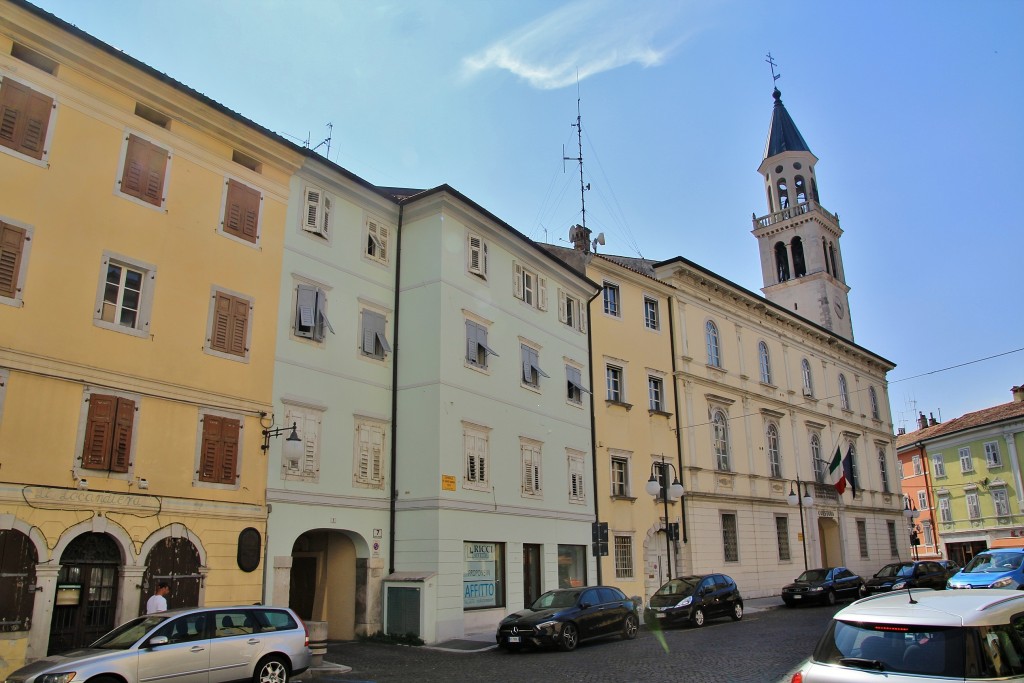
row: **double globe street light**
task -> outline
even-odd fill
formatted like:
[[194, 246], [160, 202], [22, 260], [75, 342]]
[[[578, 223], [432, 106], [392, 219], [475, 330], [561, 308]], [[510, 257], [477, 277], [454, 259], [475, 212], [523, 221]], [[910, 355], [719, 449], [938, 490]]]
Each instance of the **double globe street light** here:
[[[669, 523], [668, 506], [669, 500], [675, 501], [682, 498], [684, 494], [684, 487], [680, 482], [674, 467], [671, 463], [667, 463], [663, 455], [660, 463], [652, 463], [651, 470], [651, 475], [645, 487], [646, 492], [654, 498], [656, 502], [660, 499], [664, 506], [665, 525], [663, 529], [666, 537], [666, 549], [668, 557], [668, 579], [671, 579], [673, 574], [671, 541], [673, 537], [672, 530], [674, 526]], [[674, 479], [665, 492], [660, 479], [667, 483], [670, 471]], [[675, 538], [678, 539], [678, 532]]]
[[916, 560], [920, 559], [917, 548], [920, 543], [919, 532], [919, 526], [913, 521], [920, 516], [920, 511], [915, 508], [910, 496], [905, 496], [905, 507], [903, 513], [908, 522], [908, 529], [910, 537], [912, 557]]
[[[805, 529], [803, 507], [811, 507], [814, 501], [811, 495], [808, 482], [802, 482], [798, 477], [796, 481], [796, 492], [791, 482], [791, 489], [787, 497], [787, 501], [790, 506], [799, 506], [799, 511], [801, 531], [801, 539], [805, 572], [808, 568]], [[802, 496], [800, 494], [802, 486]]]

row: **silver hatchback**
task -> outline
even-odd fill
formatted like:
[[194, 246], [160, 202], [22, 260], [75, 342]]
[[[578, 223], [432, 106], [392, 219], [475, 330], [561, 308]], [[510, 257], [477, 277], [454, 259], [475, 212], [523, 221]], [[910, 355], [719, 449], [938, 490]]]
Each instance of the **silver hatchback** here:
[[159, 681], [163, 683], [216, 683], [251, 679], [260, 683], [284, 683], [309, 668], [311, 655], [308, 645], [308, 632], [302, 621], [290, 609], [259, 606], [240, 606], [179, 609], [135, 618], [105, 635], [88, 647], [50, 656], [27, 665], [7, 676], [6, 683], [76, 683], [90, 679], [117, 680], [145, 683]]

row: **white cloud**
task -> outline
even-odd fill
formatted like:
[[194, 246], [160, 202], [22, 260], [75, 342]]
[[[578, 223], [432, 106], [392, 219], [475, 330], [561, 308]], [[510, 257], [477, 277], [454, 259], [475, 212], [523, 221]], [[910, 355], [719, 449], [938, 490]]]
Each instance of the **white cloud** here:
[[676, 12], [680, 5], [676, 2], [620, 2], [616, 0], [578, 0], [556, 10], [525, 26], [512, 32], [475, 54], [463, 59], [463, 72], [467, 79], [490, 69], [504, 69], [526, 81], [531, 86], [540, 89], [558, 89], [599, 73], [632, 64], [648, 67], [660, 65], [682, 39], [677, 35], [659, 47], [655, 44], [657, 35], [672, 32]]

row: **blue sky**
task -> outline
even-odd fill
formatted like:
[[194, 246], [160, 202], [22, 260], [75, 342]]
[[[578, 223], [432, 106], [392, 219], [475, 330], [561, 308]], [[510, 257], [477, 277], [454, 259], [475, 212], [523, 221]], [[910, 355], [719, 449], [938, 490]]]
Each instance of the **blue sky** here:
[[822, 205], [841, 216], [843, 249], [856, 342], [898, 364], [889, 379], [895, 426], [913, 429], [916, 410], [946, 419], [1010, 400], [1010, 386], [1024, 384], [1024, 350], [1024, 324], [1019, 298], [1024, 237], [1019, 166], [1024, 160], [1024, 2], [931, 0], [834, 2], [707, 0], [700, 2], [582, 0], [577, 2], [476, 0], [359, 2], [347, 0], [38, 0], [36, 4], [278, 133], [317, 145], [333, 129], [329, 158], [375, 184], [425, 188], [448, 183], [532, 238], [562, 244], [580, 212], [578, 169], [565, 156], [576, 156], [577, 97], [581, 100], [588, 228], [606, 234], [605, 252], [663, 260], [680, 254], [753, 291], [763, 285], [750, 216], [768, 213], [758, 168], [772, 109], [769, 51], [777, 62], [784, 102], [814, 154]]

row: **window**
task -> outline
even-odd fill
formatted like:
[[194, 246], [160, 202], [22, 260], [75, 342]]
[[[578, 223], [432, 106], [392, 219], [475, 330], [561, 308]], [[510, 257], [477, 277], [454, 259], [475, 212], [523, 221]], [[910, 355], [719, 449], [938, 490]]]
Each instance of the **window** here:
[[922, 463], [920, 455], [914, 455], [911, 459], [912, 468], [913, 476], [919, 476], [923, 474]]
[[736, 515], [732, 513], [723, 513], [721, 516], [722, 529], [724, 561], [729, 562], [738, 562], [738, 545], [737, 524]]
[[648, 376], [649, 402], [649, 410], [657, 412], [665, 412], [663, 380], [660, 377]]
[[466, 320], [466, 341], [467, 345], [466, 360], [468, 364], [474, 367], [485, 369], [488, 367], [488, 356], [491, 355], [498, 357], [499, 355], [489, 347], [487, 342], [488, 330], [485, 326], [474, 321]]
[[883, 493], [889, 493], [889, 479], [888, 474], [886, 454], [884, 449], [879, 448], [878, 453], [878, 463], [880, 475], [880, 481]]
[[605, 281], [603, 284], [603, 310], [605, 314], [617, 317], [621, 317], [620, 300], [620, 291], [618, 285]]
[[971, 456], [971, 452], [969, 447], [964, 447], [959, 449], [959, 458], [962, 473], [972, 472], [974, 470], [972, 457]]
[[567, 402], [578, 406], [582, 404], [582, 394], [591, 392], [582, 385], [582, 375], [580, 367], [566, 364], [565, 368], [567, 384]]
[[466, 541], [464, 545], [463, 596], [463, 609], [490, 608], [505, 606], [505, 548], [503, 543], [477, 542]]
[[858, 536], [860, 555], [861, 559], [869, 559], [869, 549], [868, 545], [866, 524], [865, 520], [859, 519], [856, 522], [856, 527]]
[[950, 500], [948, 496], [940, 496], [938, 500], [940, 516], [940, 521], [944, 523], [951, 523], [953, 520], [951, 509]]
[[847, 411], [851, 410], [847, 382], [845, 375], [839, 373], [838, 382], [841, 409]]
[[936, 478], [945, 478], [946, 474], [944, 462], [943, 458], [941, 454], [936, 454], [932, 456], [933, 474]]
[[581, 300], [560, 290], [559, 291], [559, 321], [582, 333], [586, 333], [586, 311], [582, 305]]
[[887, 523], [887, 527], [891, 558], [899, 558], [899, 553], [897, 541], [895, 522], [890, 519]]
[[358, 418], [355, 425], [354, 484], [361, 487], [384, 489], [384, 464], [385, 424], [376, 421]]
[[768, 453], [770, 476], [774, 478], [781, 478], [781, 458], [778, 429], [775, 424], [771, 423], [767, 425], [766, 434], [766, 445]]
[[167, 173], [170, 157], [169, 151], [135, 134], [129, 134], [126, 141], [122, 172], [118, 185], [121, 193], [160, 208], [165, 200], [164, 194]]
[[331, 200], [323, 190], [315, 187], [306, 187], [304, 194], [304, 204], [301, 225], [303, 230], [324, 238], [329, 238], [330, 218], [332, 204]]
[[387, 265], [390, 251], [389, 246], [390, 228], [384, 225], [379, 220], [368, 217], [365, 222], [367, 238], [365, 255], [372, 260]]
[[323, 410], [304, 406], [285, 404], [285, 419], [281, 426], [286, 427], [295, 424], [297, 434], [303, 443], [303, 453], [298, 459], [283, 458], [282, 463], [282, 474], [284, 479], [318, 482], [320, 467], [320, 449], [323, 414]]
[[227, 179], [222, 221], [222, 229], [227, 234], [255, 245], [259, 235], [259, 221], [262, 196], [260, 191], [243, 184], [233, 179]]
[[514, 279], [514, 296], [525, 303], [542, 311], [547, 310], [546, 278], [543, 277], [513, 261]]
[[993, 486], [991, 490], [991, 494], [994, 507], [995, 515], [999, 517], [1007, 517], [1010, 513], [1007, 489], [1001, 486]]
[[917, 501], [918, 509], [923, 511], [928, 509], [927, 492], [923, 490], [919, 490], [917, 493]]
[[47, 133], [54, 104], [53, 99], [6, 76], [0, 83], [0, 146], [37, 160], [42, 160], [46, 154]]
[[809, 361], [805, 357], [801, 363], [803, 386], [803, 395], [809, 397], [813, 397], [813, 380]]
[[0, 578], [0, 617], [4, 624], [3, 628], [4, 632], [31, 630], [33, 610], [36, 592], [36, 568], [38, 557], [35, 546], [27, 535], [15, 529], [0, 529], [0, 564], [3, 568]]
[[616, 535], [613, 540], [614, 550], [615, 570], [616, 578], [621, 579], [632, 579], [634, 571], [633, 567], [632, 538], [629, 536], [622, 536]]
[[520, 438], [522, 482], [522, 496], [539, 497], [542, 493], [542, 474], [541, 443]]
[[585, 504], [586, 500], [585, 475], [585, 454], [581, 452], [567, 449], [568, 479], [569, 489], [568, 491], [570, 503]]
[[934, 546], [933, 539], [934, 537], [932, 523], [930, 520], [923, 520], [921, 524], [922, 528], [922, 542], [927, 546]]
[[610, 460], [611, 464], [611, 495], [614, 497], [630, 497], [629, 461], [628, 457], [616, 456], [612, 456]]
[[155, 267], [150, 265], [117, 258], [105, 252], [102, 266], [100, 286], [98, 291], [94, 319], [99, 326], [116, 331], [137, 332], [143, 337], [149, 334], [152, 294], [152, 285], [155, 279]]
[[763, 341], [760, 341], [758, 346], [760, 369], [760, 381], [765, 384], [772, 384], [772, 380], [769, 351], [767, 344]]
[[872, 420], [880, 420], [880, 410], [878, 400], [877, 393], [874, 387], [870, 386], [868, 390]]
[[465, 462], [465, 474], [463, 484], [464, 488], [485, 491], [490, 491], [489, 480], [490, 467], [489, 458], [489, 428], [463, 422], [463, 431]]
[[15, 305], [21, 305], [28, 254], [32, 239], [32, 230], [24, 226], [17, 226], [0, 220], [0, 302]]
[[660, 330], [660, 324], [659, 303], [657, 299], [645, 296], [644, 299], [644, 314], [645, 328], [653, 330]]
[[994, 468], [1002, 466], [998, 442], [993, 441], [984, 443], [984, 450], [986, 458], [986, 463], [989, 468]]
[[717, 469], [721, 471], [730, 471], [730, 463], [727, 419], [721, 410], [716, 410], [713, 415], [712, 421], [713, 443]]
[[80, 468], [115, 473], [127, 473], [132, 463], [134, 423], [137, 411], [137, 401], [126, 397], [92, 393], [85, 396], [88, 406], [83, 446], [80, 462]]
[[200, 448], [198, 480], [202, 482], [235, 486], [237, 484], [240, 447], [241, 420], [205, 412], [200, 415], [201, 429], [201, 444]]
[[968, 516], [969, 519], [979, 519], [981, 515], [979, 499], [977, 492], [973, 491], [974, 492], [968, 492], [965, 497], [966, 501]]
[[607, 391], [606, 400], [619, 403], [624, 403], [623, 368], [610, 364], [606, 366], [606, 387]]
[[779, 561], [791, 561], [789, 542], [788, 521], [788, 517], [784, 516], [775, 516], [778, 555]]
[[472, 274], [486, 280], [488, 271], [488, 244], [478, 235], [470, 232], [467, 236], [467, 271]]
[[705, 327], [707, 359], [707, 364], [714, 367], [721, 367], [719, 336], [717, 327], [713, 321], [707, 321]]
[[250, 336], [251, 332], [249, 322], [252, 311], [252, 304], [247, 298], [215, 290], [211, 298], [210, 325], [206, 346], [206, 350], [230, 357], [248, 358]]
[[363, 355], [380, 360], [384, 359], [386, 354], [391, 353], [392, 349], [386, 338], [386, 317], [381, 313], [364, 308], [361, 315], [362, 338], [361, 343], [361, 351]]
[[539, 357], [538, 350], [526, 344], [521, 344], [522, 379], [523, 385], [533, 388], [539, 388], [540, 377], [550, 378], [539, 366]]
[[821, 449], [820, 436], [816, 433], [811, 435], [810, 444], [813, 471], [816, 483], [824, 483], [825, 479], [826, 463], [821, 457]]
[[557, 548], [558, 584], [559, 588], [581, 587], [587, 585], [586, 569], [587, 565], [587, 554], [586, 547], [581, 545], [565, 545], [559, 544]]
[[326, 315], [327, 300], [325, 291], [315, 286], [299, 283], [296, 289], [296, 305], [293, 329], [295, 336], [321, 342], [325, 339], [327, 330], [334, 334], [334, 329]]

